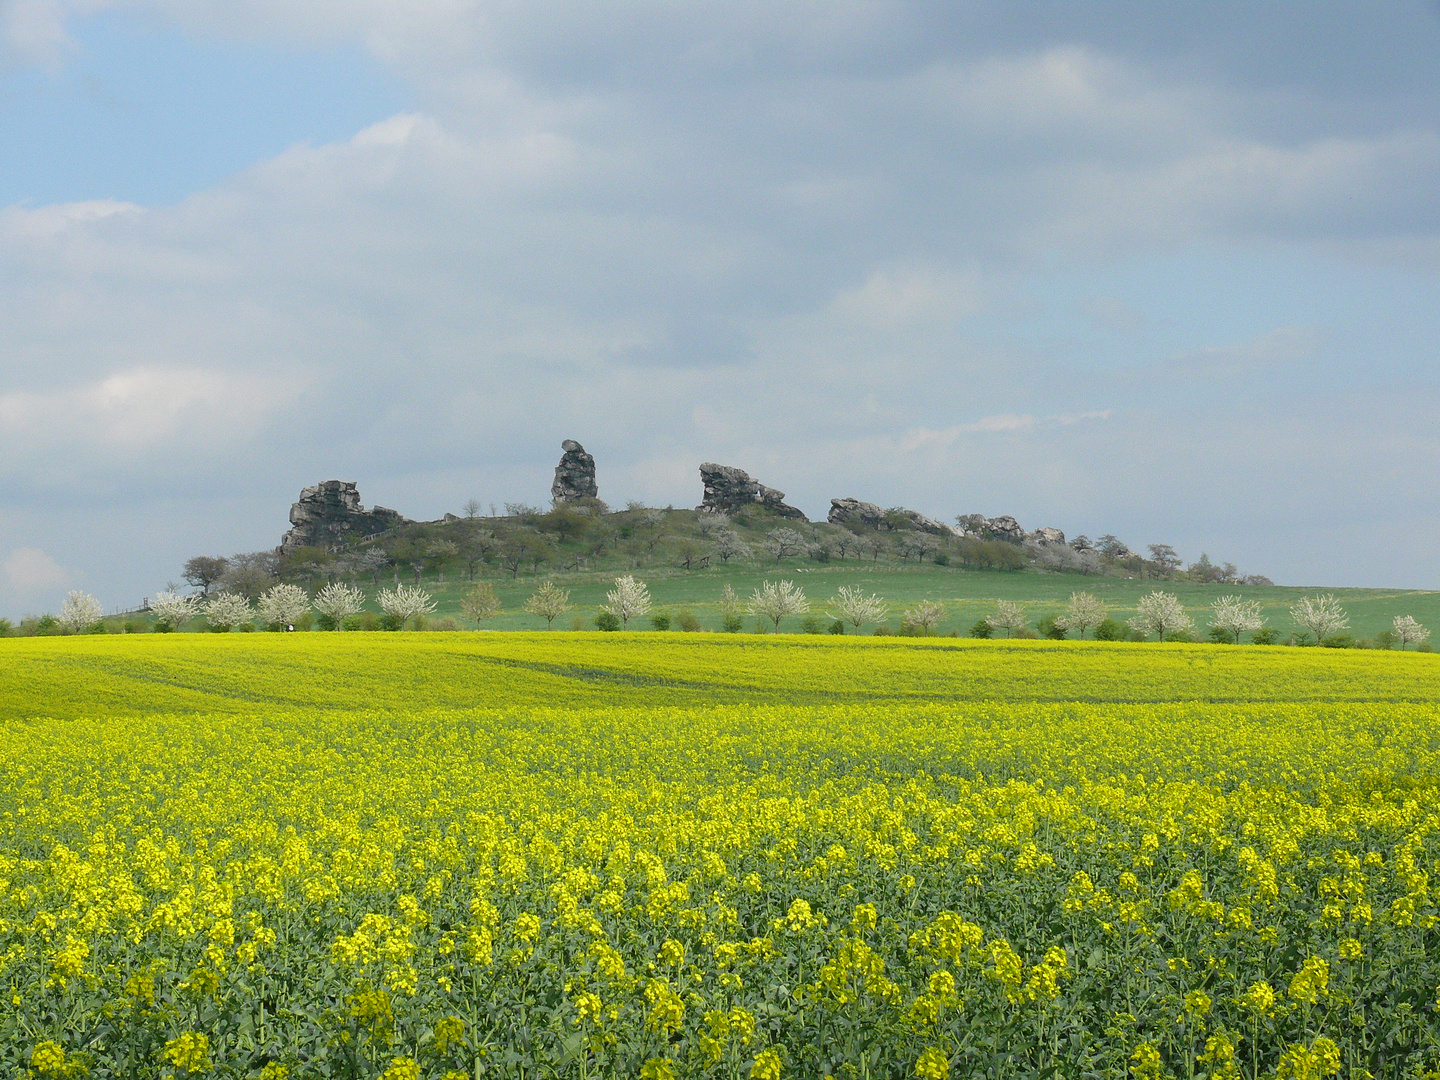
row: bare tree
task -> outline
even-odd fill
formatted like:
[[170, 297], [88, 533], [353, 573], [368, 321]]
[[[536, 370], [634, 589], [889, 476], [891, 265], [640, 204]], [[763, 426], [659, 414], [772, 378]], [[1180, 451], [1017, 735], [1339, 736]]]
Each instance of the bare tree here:
[[708, 560], [708, 553], [705, 547], [695, 540], [688, 537], [682, 537], [673, 545], [677, 561], [687, 572], [691, 570], [694, 563], [701, 562], [703, 566]]
[[384, 613], [398, 620], [402, 628], [409, 620], [434, 612], [436, 605], [432, 600], [430, 594], [419, 588], [411, 588], [401, 584], [392, 589], [382, 589], [378, 595], [377, 602]]
[[945, 616], [945, 606], [937, 601], [924, 600], [919, 602], [913, 607], [905, 610], [902, 617], [902, 625], [917, 630], [928, 636]]
[[233, 554], [228, 560], [227, 570], [218, 583], [222, 591], [239, 594], [252, 602], [276, 580], [277, 558], [273, 550]]
[[748, 606], [749, 613], [755, 616], [772, 619], [776, 633], [780, 622], [786, 616], [803, 614], [809, 611], [809, 603], [802, 590], [790, 581], [783, 580], [778, 582], [766, 581], [753, 593]]
[[368, 547], [354, 559], [358, 569], [362, 572], [372, 574], [372, 584], [378, 586], [378, 575], [389, 563], [389, 556], [383, 548], [375, 547]]
[[1055, 625], [1068, 632], [1075, 631], [1082, 640], [1087, 630], [1100, 624], [1108, 615], [1102, 602], [1095, 596], [1083, 591], [1072, 592], [1064, 612], [1055, 619]]
[[1018, 631], [1026, 625], [1026, 616], [1022, 607], [1013, 601], [997, 600], [996, 611], [984, 620], [994, 629], [1003, 629], [1007, 631], [1007, 636], [1014, 637]]
[[840, 586], [836, 595], [827, 602], [834, 610], [831, 617], [843, 623], [848, 623], [857, 629], [866, 623], [879, 622], [885, 618], [888, 610], [886, 603], [876, 594], [865, 595], [858, 587]]
[[1167, 635], [1187, 631], [1193, 627], [1194, 621], [1184, 610], [1177, 597], [1157, 590], [1141, 598], [1137, 605], [1137, 614], [1129, 620], [1129, 625], [1138, 632], [1147, 637], [1151, 634], [1157, 634], [1162, 643]]
[[1290, 608], [1292, 622], [1298, 627], [1314, 635], [1318, 644], [1323, 643], [1324, 639], [1349, 626], [1348, 617], [1336, 598], [1330, 594], [1318, 594], [1312, 597], [1303, 598]]
[[229, 565], [229, 561], [223, 557], [195, 556], [186, 561], [182, 570], [182, 577], [190, 585], [201, 590], [203, 595], [208, 595], [210, 587], [223, 577]]
[[713, 535], [712, 544], [714, 553], [722, 559], [722, 563], [728, 564], [729, 557], [744, 557], [749, 554], [750, 548], [734, 530], [724, 529], [716, 531]]
[[523, 609], [528, 613], [546, 620], [547, 630], [551, 628], [553, 620], [571, 609], [569, 601], [569, 591], [559, 588], [553, 580], [547, 580], [524, 602]]
[[646, 584], [630, 575], [625, 575], [615, 579], [615, 589], [606, 593], [607, 604], [602, 605], [602, 609], [620, 619], [624, 627], [628, 628], [628, 618], [644, 616], [650, 610], [651, 601]]
[[489, 582], [480, 581], [475, 583], [460, 603], [461, 611], [465, 618], [476, 623], [477, 627], [502, 612], [503, 607]]
[[71, 590], [64, 601], [57, 621], [63, 628], [76, 633], [89, 629], [102, 620], [104, 615], [103, 608], [97, 599], [86, 593], [76, 590]]
[[365, 598], [363, 592], [351, 585], [330, 584], [321, 589], [314, 599], [313, 608], [337, 630], [344, 630], [343, 621], [362, 610]]
[[1245, 601], [1240, 595], [1226, 595], [1213, 602], [1209, 625], [1230, 635], [1232, 643], [1238, 644], [1242, 633], [1254, 633], [1264, 627], [1266, 621], [1258, 601]]
[[1411, 643], [1421, 644], [1428, 640], [1431, 632], [1410, 615], [1395, 616], [1392, 625], [1392, 631], [1395, 637], [1401, 643], [1402, 651]]
[[784, 557], [800, 554], [806, 549], [806, 542], [803, 536], [795, 530], [788, 528], [778, 528], [771, 531], [763, 542], [763, 546], [776, 557], [777, 564]]
[[482, 508], [480, 502], [476, 499], [472, 497], [463, 505], [463, 515], [468, 519], [474, 519], [479, 517]]

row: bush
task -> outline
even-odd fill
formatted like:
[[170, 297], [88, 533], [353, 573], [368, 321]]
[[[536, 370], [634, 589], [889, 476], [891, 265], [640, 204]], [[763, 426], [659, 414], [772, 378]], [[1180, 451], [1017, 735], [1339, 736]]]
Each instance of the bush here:
[[405, 624], [405, 620], [401, 615], [390, 613], [385, 613], [380, 616], [379, 621], [380, 628], [386, 631], [394, 632], [402, 630]]
[[1103, 621], [1096, 626], [1093, 636], [1095, 640], [1106, 641], [1119, 641], [1128, 639], [1128, 629], [1122, 624], [1110, 617], [1106, 617]]
[[461, 624], [452, 616], [447, 616], [443, 618], [435, 621], [429, 625], [428, 629], [432, 631], [441, 632], [456, 632], [462, 629]]
[[1279, 630], [1273, 627], [1266, 627], [1254, 632], [1252, 636], [1252, 643], [1258, 645], [1274, 645], [1280, 640], [1280, 634]]
[[35, 626], [35, 635], [40, 636], [52, 636], [61, 634], [61, 627], [55, 616], [47, 613], [37, 620]]
[[576, 632], [586, 631], [587, 625], [587, 621], [583, 614], [577, 613], [571, 617], [570, 630]]
[[152, 629], [154, 633], [162, 634], [174, 632], [174, 628], [170, 623], [157, 620], [153, 625]]
[[1229, 631], [1219, 626], [1211, 626], [1207, 633], [1207, 637], [1212, 643], [1221, 644], [1227, 644], [1231, 643], [1231, 635]]
[[0, 637], [9, 636], [13, 629], [13, 625], [9, 619], [5, 618], [0, 618]]
[[679, 630], [683, 632], [699, 632], [702, 628], [700, 621], [693, 613], [688, 610], [683, 610], [677, 614], [676, 620]]
[[737, 613], [730, 613], [723, 616], [722, 625], [724, 632], [731, 633], [735, 633], [740, 632], [743, 628], [743, 619], [741, 615]]
[[944, 567], [949, 565], [950, 561], [948, 554], [944, 552], [936, 552], [932, 557], [932, 562], [934, 565]]
[[974, 638], [989, 639], [993, 637], [994, 629], [987, 619], [982, 618], [973, 625], [970, 630], [970, 636]]
[[1323, 647], [1335, 649], [1347, 649], [1355, 647], [1356, 640], [1352, 634], [1346, 633], [1342, 633], [1329, 636], [1323, 639], [1321, 643]]
[[845, 624], [843, 620], [833, 620], [827, 629], [828, 633], [834, 635], [843, 635], [845, 632]]
[[889, 626], [885, 624], [880, 624], [876, 626], [872, 632], [873, 636], [893, 636], [893, 632]]
[[668, 631], [671, 626], [671, 616], [667, 613], [657, 612], [651, 616], [650, 621], [654, 630], [659, 631]]
[[340, 624], [331, 616], [323, 613], [318, 616], [317, 621], [318, 628], [322, 631], [336, 631]]
[[1393, 631], [1387, 629], [1382, 631], [1376, 635], [1376, 644], [1379, 648], [1386, 649], [1393, 649], [1397, 640]]
[[1054, 640], [1065, 640], [1067, 635], [1066, 629], [1056, 624], [1058, 616], [1051, 614], [1041, 619], [1037, 625], [1038, 634], [1044, 638]]
[[599, 631], [612, 632], [619, 631], [621, 627], [621, 622], [619, 618], [611, 612], [602, 610], [594, 618], [594, 624]]
[[801, 625], [801, 632], [808, 634], [819, 634], [823, 632], [825, 628], [820, 616], [813, 614], [809, 614], [803, 619]]
[[131, 620], [127, 620], [122, 627], [121, 632], [127, 634], [139, 633], [144, 631], [144, 624]]

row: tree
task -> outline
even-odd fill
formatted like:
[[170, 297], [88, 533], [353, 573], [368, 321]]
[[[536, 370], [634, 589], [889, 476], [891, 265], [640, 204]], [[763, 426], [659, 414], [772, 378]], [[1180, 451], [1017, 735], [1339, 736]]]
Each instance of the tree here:
[[223, 557], [194, 556], [185, 562], [182, 571], [182, 578], [193, 587], [201, 589], [203, 595], [208, 595], [210, 586], [222, 578], [229, 566], [229, 560]]
[[493, 588], [487, 581], [476, 582], [460, 602], [461, 611], [465, 618], [476, 623], [477, 627], [502, 612], [503, 607]]
[[1102, 556], [1113, 559], [1123, 558], [1131, 554], [1129, 547], [1112, 534], [1104, 534], [1097, 540], [1095, 546]]
[[1010, 601], [998, 600], [995, 612], [984, 620], [994, 629], [1003, 629], [1007, 631], [1007, 636], [1014, 637], [1017, 631], [1026, 625], [1026, 617], [1023, 608], [1018, 604]]
[[1392, 624], [1394, 637], [1401, 643], [1402, 651], [1412, 642], [1418, 645], [1424, 643], [1430, 637], [1430, 631], [1409, 615], [1395, 617]]
[[1128, 621], [1131, 628], [1147, 637], [1151, 634], [1157, 634], [1162, 643], [1167, 635], [1190, 630], [1194, 624], [1193, 619], [1186, 614], [1176, 595], [1156, 590], [1141, 598], [1137, 605], [1137, 614]]
[[1068, 632], [1075, 631], [1082, 640], [1088, 628], [1098, 626], [1108, 615], [1101, 600], [1086, 591], [1072, 592], [1064, 612], [1055, 618], [1055, 625]]
[[241, 593], [227, 592], [213, 597], [204, 605], [204, 613], [208, 626], [219, 632], [227, 632], [238, 626], [251, 622], [254, 614], [249, 599]]
[[361, 572], [369, 573], [372, 577], [372, 584], [378, 586], [378, 575], [389, 563], [390, 559], [388, 554], [384, 548], [376, 547], [369, 547], [356, 556], [354, 562], [357, 568]]
[[1182, 561], [1171, 545], [1163, 544], [1150, 544], [1147, 548], [1150, 554], [1150, 561], [1155, 564], [1162, 574], [1167, 576], [1174, 573], [1181, 565]]
[[843, 623], [847, 622], [857, 629], [866, 623], [879, 622], [886, 617], [888, 610], [886, 603], [876, 594], [865, 595], [858, 587], [840, 586], [836, 595], [827, 602], [834, 610], [831, 614], [832, 618]]
[[743, 606], [741, 601], [730, 584], [726, 583], [723, 588], [717, 605], [722, 617], [722, 626], [726, 632], [737, 632], [743, 625], [741, 617]]
[[786, 616], [803, 614], [809, 611], [809, 603], [802, 590], [790, 581], [783, 580], [779, 582], [766, 581], [752, 593], [748, 607], [749, 613], [758, 617], [771, 619], [776, 633], [780, 622]]
[[628, 628], [628, 619], [645, 615], [650, 611], [651, 601], [646, 584], [630, 575], [625, 575], [615, 579], [615, 589], [606, 593], [607, 604], [602, 605], [602, 609], [620, 619], [623, 627]]
[[200, 607], [200, 598], [193, 596], [181, 596], [169, 590], [163, 590], [151, 599], [149, 607], [156, 620], [156, 629], [177, 630], [187, 622], [196, 616]]
[[261, 621], [270, 626], [292, 626], [310, 608], [310, 601], [306, 591], [297, 586], [283, 583], [274, 586], [261, 595], [257, 603], [257, 611]]
[[708, 553], [705, 547], [695, 540], [688, 537], [683, 537], [675, 543], [675, 553], [677, 561], [687, 572], [691, 570], [693, 564], [698, 561], [703, 563], [708, 557]]
[[102, 606], [97, 599], [86, 593], [73, 589], [67, 595], [57, 620], [62, 627], [72, 632], [78, 633], [89, 629], [102, 620], [104, 614]]
[[1348, 617], [1336, 598], [1330, 594], [1318, 594], [1312, 597], [1303, 598], [1290, 608], [1292, 621], [1297, 627], [1314, 635], [1317, 644], [1323, 643], [1324, 639], [1349, 626]]
[[571, 609], [569, 601], [569, 591], [559, 588], [553, 580], [548, 580], [525, 601], [523, 608], [527, 613], [546, 619], [547, 630], [551, 628], [553, 620]]
[[490, 553], [500, 543], [492, 529], [477, 528], [471, 530], [462, 540], [460, 548], [461, 554], [466, 562], [469, 579], [475, 581], [477, 565], [485, 561]]
[[1240, 595], [1227, 595], [1216, 600], [1212, 605], [1212, 614], [1209, 625], [1231, 636], [1232, 643], [1238, 644], [1241, 634], [1254, 632], [1263, 628], [1266, 621], [1258, 601], [1244, 601]]
[[437, 581], [443, 583], [443, 575], [445, 562], [455, 557], [460, 550], [456, 543], [446, 540], [436, 540], [428, 543], [425, 549], [427, 557], [432, 560], [437, 567]]
[[239, 595], [251, 602], [276, 581], [278, 559], [273, 549], [247, 553], [238, 553], [228, 558], [228, 568], [218, 583], [222, 591]]
[[749, 547], [735, 531], [727, 529], [721, 529], [714, 533], [712, 541], [714, 553], [722, 559], [722, 563], [728, 564], [729, 557], [746, 557], [750, 551]]
[[771, 531], [763, 542], [763, 546], [776, 557], [777, 564], [784, 557], [799, 554], [805, 550], [806, 542], [803, 536], [795, 530], [788, 528], [778, 528]]
[[385, 614], [398, 621], [401, 628], [411, 619], [431, 613], [435, 610], [435, 604], [428, 593], [421, 589], [408, 587], [400, 583], [392, 590], [383, 588], [377, 596], [378, 605]]
[[937, 601], [923, 600], [913, 607], [905, 610], [902, 617], [902, 625], [913, 630], [918, 630], [928, 636], [945, 616], [945, 606]]
[[356, 587], [349, 585], [330, 584], [320, 590], [313, 602], [314, 607], [324, 620], [337, 630], [344, 630], [343, 621], [362, 610], [364, 602], [364, 594]]
[[468, 519], [474, 519], [479, 517], [482, 508], [480, 502], [476, 499], [472, 497], [466, 501], [462, 509], [464, 516]]

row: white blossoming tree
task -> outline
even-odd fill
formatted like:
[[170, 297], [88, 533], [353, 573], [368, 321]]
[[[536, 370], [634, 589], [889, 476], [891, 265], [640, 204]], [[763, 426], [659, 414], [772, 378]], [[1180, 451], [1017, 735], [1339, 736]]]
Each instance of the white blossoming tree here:
[[333, 583], [322, 588], [313, 600], [313, 607], [321, 615], [323, 622], [337, 630], [344, 630], [344, 620], [360, 612], [363, 608], [365, 597], [363, 592], [355, 586]]
[[429, 593], [417, 587], [399, 584], [393, 589], [382, 589], [378, 595], [377, 602], [383, 612], [398, 624], [395, 628], [402, 629], [407, 623], [416, 618], [433, 612], [436, 606]]
[[1067, 632], [1076, 632], [1079, 638], [1084, 639], [1087, 630], [1100, 624], [1107, 618], [1108, 613], [1100, 599], [1085, 591], [1073, 591], [1064, 611], [1054, 621], [1056, 626]]
[[827, 602], [833, 609], [832, 618], [843, 623], [848, 623], [856, 629], [865, 624], [882, 621], [886, 617], [888, 610], [887, 604], [876, 594], [865, 594], [859, 587], [847, 586], [840, 586], [836, 595]]
[[552, 580], [547, 580], [524, 603], [523, 610], [546, 621], [547, 629], [551, 629], [554, 619], [562, 615], [571, 609], [569, 590], [562, 589]]
[[1266, 621], [1258, 601], [1245, 601], [1240, 595], [1228, 595], [1214, 601], [1209, 625], [1229, 635], [1233, 644], [1238, 644], [1241, 634], [1255, 632], [1263, 628]]
[[293, 584], [282, 583], [274, 586], [262, 593], [257, 602], [257, 613], [262, 622], [269, 626], [290, 627], [310, 609], [310, 600], [305, 590]]
[[248, 599], [239, 593], [221, 593], [205, 603], [203, 610], [207, 623], [213, 631], [228, 632], [238, 626], [251, 622], [255, 615]]
[[1336, 598], [1331, 594], [1303, 598], [1290, 608], [1292, 621], [1297, 627], [1314, 635], [1317, 644], [1323, 643], [1326, 638], [1349, 626], [1348, 617]]
[[62, 627], [76, 634], [89, 629], [102, 620], [104, 612], [98, 600], [89, 594], [73, 589], [67, 595], [57, 620]]
[[1417, 621], [1412, 615], [1395, 616], [1392, 625], [1392, 632], [1396, 640], [1400, 642], [1403, 651], [1410, 643], [1423, 644], [1430, 636], [1430, 631]]
[[912, 630], [916, 630], [928, 636], [945, 616], [945, 606], [937, 601], [924, 600], [903, 612], [902, 624]]
[[1017, 632], [1026, 625], [1026, 618], [1024, 610], [1019, 604], [1011, 601], [999, 600], [996, 606], [996, 610], [985, 620], [992, 629], [1005, 629], [1009, 637], [1014, 637]]
[[201, 610], [200, 598], [195, 596], [181, 596], [169, 590], [163, 590], [150, 600], [149, 609], [154, 618], [156, 630], [171, 631], [180, 629], [184, 624], [194, 618]]
[[628, 628], [628, 618], [644, 616], [651, 609], [651, 600], [646, 583], [635, 579], [632, 575], [625, 575], [615, 579], [615, 588], [606, 593], [606, 602], [601, 609], [621, 620], [622, 626]]
[[1162, 643], [1168, 635], [1189, 631], [1194, 625], [1193, 619], [1186, 613], [1177, 596], [1157, 590], [1141, 598], [1137, 605], [1137, 614], [1129, 620], [1129, 626], [1146, 637], [1156, 633]]
[[781, 620], [787, 616], [803, 614], [809, 611], [809, 603], [802, 590], [791, 581], [783, 580], [778, 582], [767, 581], [754, 591], [748, 605], [748, 612], [756, 617], [771, 619], [776, 633]]

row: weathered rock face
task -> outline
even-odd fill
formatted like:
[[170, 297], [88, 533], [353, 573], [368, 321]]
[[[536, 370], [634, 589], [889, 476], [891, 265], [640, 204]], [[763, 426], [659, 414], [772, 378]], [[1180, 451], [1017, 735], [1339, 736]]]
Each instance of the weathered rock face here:
[[703, 502], [696, 509], [701, 512], [727, 512], [740, 510], [758, 503], [778, 516], [804, 521], [809, 519], [799, 510], [784, 503], [784, 493], [759, 483], [741, 469], [712, 463], [702, 463], [699, 467], [704, 488]]
[[1018, 543], [1022, 542], [1026, 536], [1024, 530], [1012, 516], [1004, 515], [986, 520], [985, 531], [991, 538], [1004, 541]]
[[561, 443], [563, 454], [556, 468], [552, 488], [552, 498], [556, 503], [598, 497], [595, 463], [592, 455], [586, 452], [581, 444], [568, 438]]
[[1029, 535], [1029, 539], [1043, 545], [1063, 546], [1066, 542], [1065, 534], [1061, 530], [1051, 527], [1043, 527], [1037, 529]]
[[851, 498], [832, 499], [827, 521], [851, 527], [860, 526], [881, 531], [896, 527], [891, 515], [896, 514], [903, 518], [911, 528], [937, 535], [949, 535], [955, 531], [948, 526], [915, 511], [899, 508], [892, 511], [883, 509], [877, 505]]
[[407, 522], [398, 512], [377, 506], [367, 512], [362, 505], [355, 482], [330, 480], [303, 489], [298, 500], [290, 510], [289, 519], [293, 527], [283, 536], [280, 547], [283, 553], [300, 547], [311, 546], [329, 549], [339, 547], [352, 538], [373, 535]]

